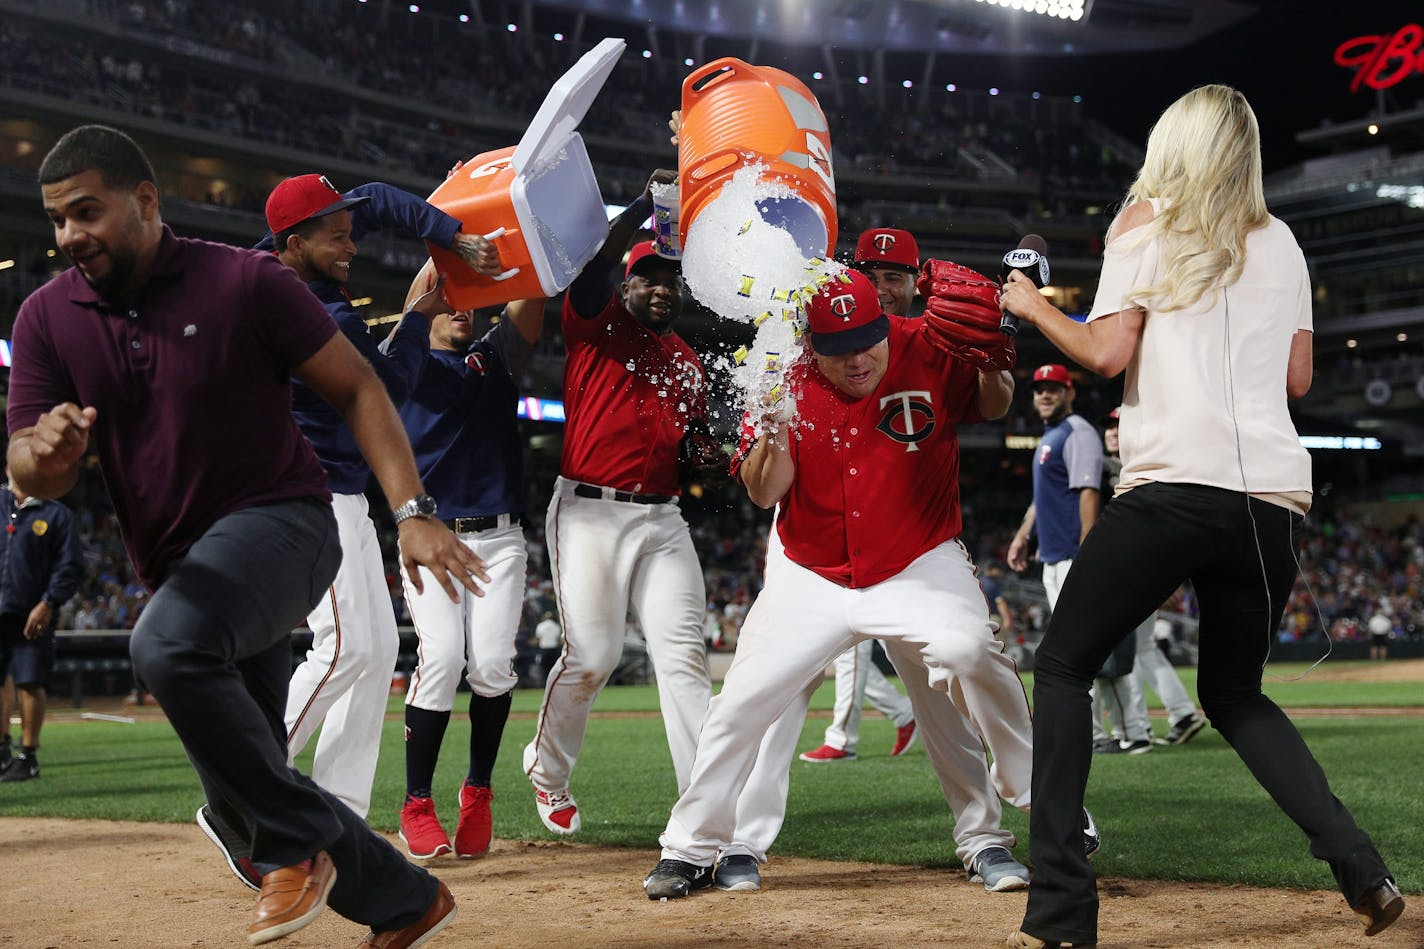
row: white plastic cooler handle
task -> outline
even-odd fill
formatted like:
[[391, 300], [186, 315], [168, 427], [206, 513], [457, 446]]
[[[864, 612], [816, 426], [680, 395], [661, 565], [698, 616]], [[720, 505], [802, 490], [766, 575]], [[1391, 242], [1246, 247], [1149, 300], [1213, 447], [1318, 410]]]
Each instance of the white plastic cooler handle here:
[[[516, 276], [522, 268], [516, 267], [494, 276], [490, 278], [497, 282], [506, 280]], [[495, 230], [487, 234], [483, 235], [484, 239], [492, 241], [504, 235], [506, 231], [505, 227], [500, 227]]]

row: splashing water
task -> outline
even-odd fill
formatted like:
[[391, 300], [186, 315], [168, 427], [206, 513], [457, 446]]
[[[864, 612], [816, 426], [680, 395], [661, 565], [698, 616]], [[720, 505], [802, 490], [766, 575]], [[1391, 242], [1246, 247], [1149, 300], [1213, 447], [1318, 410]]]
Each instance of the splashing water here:
[[704, 206], [690, 226], [683, 251], [683, 274], [694, 297], [722, 318], [756, 325], [755, 341], [734, 354], [730, 377], [745, 406], [761, 417], [760, 405], [775, 405], [774, 420], [785, 421], [795, 414], [794, 398], [784, 383], [786, 370], [803, 354], [804, 304], [817, 285], [846, 269], [841, 264], [812, 254], [825, 243], [825, 226], [795, 192], [780, 181], [764, 178], [764, 166], [752, 163], [737, 170], [717, 198]]

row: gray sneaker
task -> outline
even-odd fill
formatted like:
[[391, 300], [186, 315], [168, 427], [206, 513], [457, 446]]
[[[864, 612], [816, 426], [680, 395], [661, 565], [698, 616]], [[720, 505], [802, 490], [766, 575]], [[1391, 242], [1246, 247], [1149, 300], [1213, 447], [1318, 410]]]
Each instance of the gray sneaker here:
[[684, 861], [669, 859], [661, 859], [655, 866], [643, 883], [644, 890], [649, 899], [679, 898], [687, 896], [691, 891], [711, 887], [713, 879], [713, 868], [700, 866]]
[[713, 875], [713, 884], [716, 889], [727, 891], [742, 892], [758, 891], [760, 887], [759, 864], [755, 857], [743, 854], [726, 856], [717, 862]]
[[1006, 892], [1026, 889], [1029, 885], [1029, 871], [1025, 866], [1014, 859], [1012, 855], [1005, 847], [992, 846], [983, 850], [972, 859], [969, 879], [970, 883], [982, 883], [988, 892]]

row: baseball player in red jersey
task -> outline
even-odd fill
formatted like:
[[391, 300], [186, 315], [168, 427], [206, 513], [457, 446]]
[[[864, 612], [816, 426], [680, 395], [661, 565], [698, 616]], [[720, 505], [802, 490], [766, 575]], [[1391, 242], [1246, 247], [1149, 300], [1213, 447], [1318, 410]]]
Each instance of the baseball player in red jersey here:
[[[896, 738], [890, 754], [897, 757], [905, 753], [915, 741], [916, 725], [911, 702], [894, 687], [872, 660], [873, 641], [866, 639], [835, 659], [835, 698], [831, 724], [826, 728], [823, 745], [799, 755], [801, 760], [816, 763], [855, 759], [862, 708], [866, 701], [896, 726]], [[910, 231], [892, 228], [874, 228], [862, 232], [857, 243], [852, 265], [864, 273], [875, 287], [882, 309], [889, 315], [908, 316], [915, 294], [915, 279], [920, 267], [918, 245]]]
[[[804, 709], [808, 689], [834, 657], [864, 638], [881, 638], [913, 697], [921, 686], [946, 692], [987, 743], [995, 761], [991, 770], [980, 749], [976, 768], [1018, 807], [1029, 803], [1031, 754], [1029, 708], [1015, 669], [997, 641], [970, 557], [959, 539], [957, 423], [1001, 417], [1012, 401], [1012, 342], [998, 334], [993, 285], [976, 274], [967, 302], [934, 302], [925, 321], [886, 316], [867, 277], [853, 271], [822, 286], [808, 304], [811, 352], [790, 368], [787, 381], [796, 398], [796, 418], [785, 424], [768, 408], [749, 418], [734, 469], [759, 507], [780, 506], [768, 552], [765, 586], [746, 618], [732, 666], [702, 728], [692, 775], [662, 834], [662, 858], [643, 884], [649, 898], [678, 897], [714, 883], [713, 862], [737, 834], [743, 786], [768, 749], [762, 738], [790, 708]], [[1007, 853], [1014, 839], [1005, 833], [1004, 843], [970, 855], [975, 872]], [[953, 744], [921, 715], [927, 751], [952, 753]]]
[[[720, 457], [705, 434], [704, 372], [698, 357], [671, 328], [682, 310], [682, 281], [679, 263], [656, 256], [649, 241], [633, 247], [625, 269], [617, 267], [633, 231], [652, 213], [649, 189], [614, 222], [600, 255], [580, 274], [565, 296], [562, 323], [567, 350], [564, 397], [567, 420], [561, 470], [548, 510], [546, 536], [564, 636], [564, 650], [550, 669], [534, 740], [525, 748], [524, 767], [533, 785], [540, 819], [555, 834], [572, 834], [580, 828], [580, 816], [568, 783], [583, 740], [591, 705], [620, 659], [630, 609], [641, 625], [656, 674], [662, 712], [679, 790], [687, 785], [698, 735], [711, 693], [702, 629], [706, 601], [702, 569], [678, 506], [680, 465]], [[648, 183], [672, 181], [673, 173], [658, 171]]]

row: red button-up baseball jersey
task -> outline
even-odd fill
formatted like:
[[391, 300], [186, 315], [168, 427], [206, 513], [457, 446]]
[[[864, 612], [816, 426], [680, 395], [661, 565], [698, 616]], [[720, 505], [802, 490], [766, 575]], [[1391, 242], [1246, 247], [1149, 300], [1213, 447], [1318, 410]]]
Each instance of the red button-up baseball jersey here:
[[679, 494], [679, 447], [691, 418], [705, 418], [704, 370], [696, 354], [676, 333], [656, 334], [639, 324], [615, 294], [597, 316], [587, 320], [577, 315], [566, 295], [561, 319], [567, 352], [564, 386], [566, 425], [561, 471], [565, 478], [637, 493], [673, 496]]
[[[790, 489], [782, 499], [776, 526], [789, 559], [836, 583], [853, 588], [869, 586], [890, 578], [927, 551], [960, 533], [962, 525], [958, 486], [959, 450], [955, 422], [981, 420], [977, 409], [978, 375], [976, 368], [946, 355], [922, 339], [923, 321], [890, 316], [888, 369], [875, 392], [855, 401], [834, 388], [807, 354], [788, 371], [788, 381], [797, 401], [789, 445], [797, 473]], [[744, 425], [741, 458], [751, 447], [749, 426]]]

